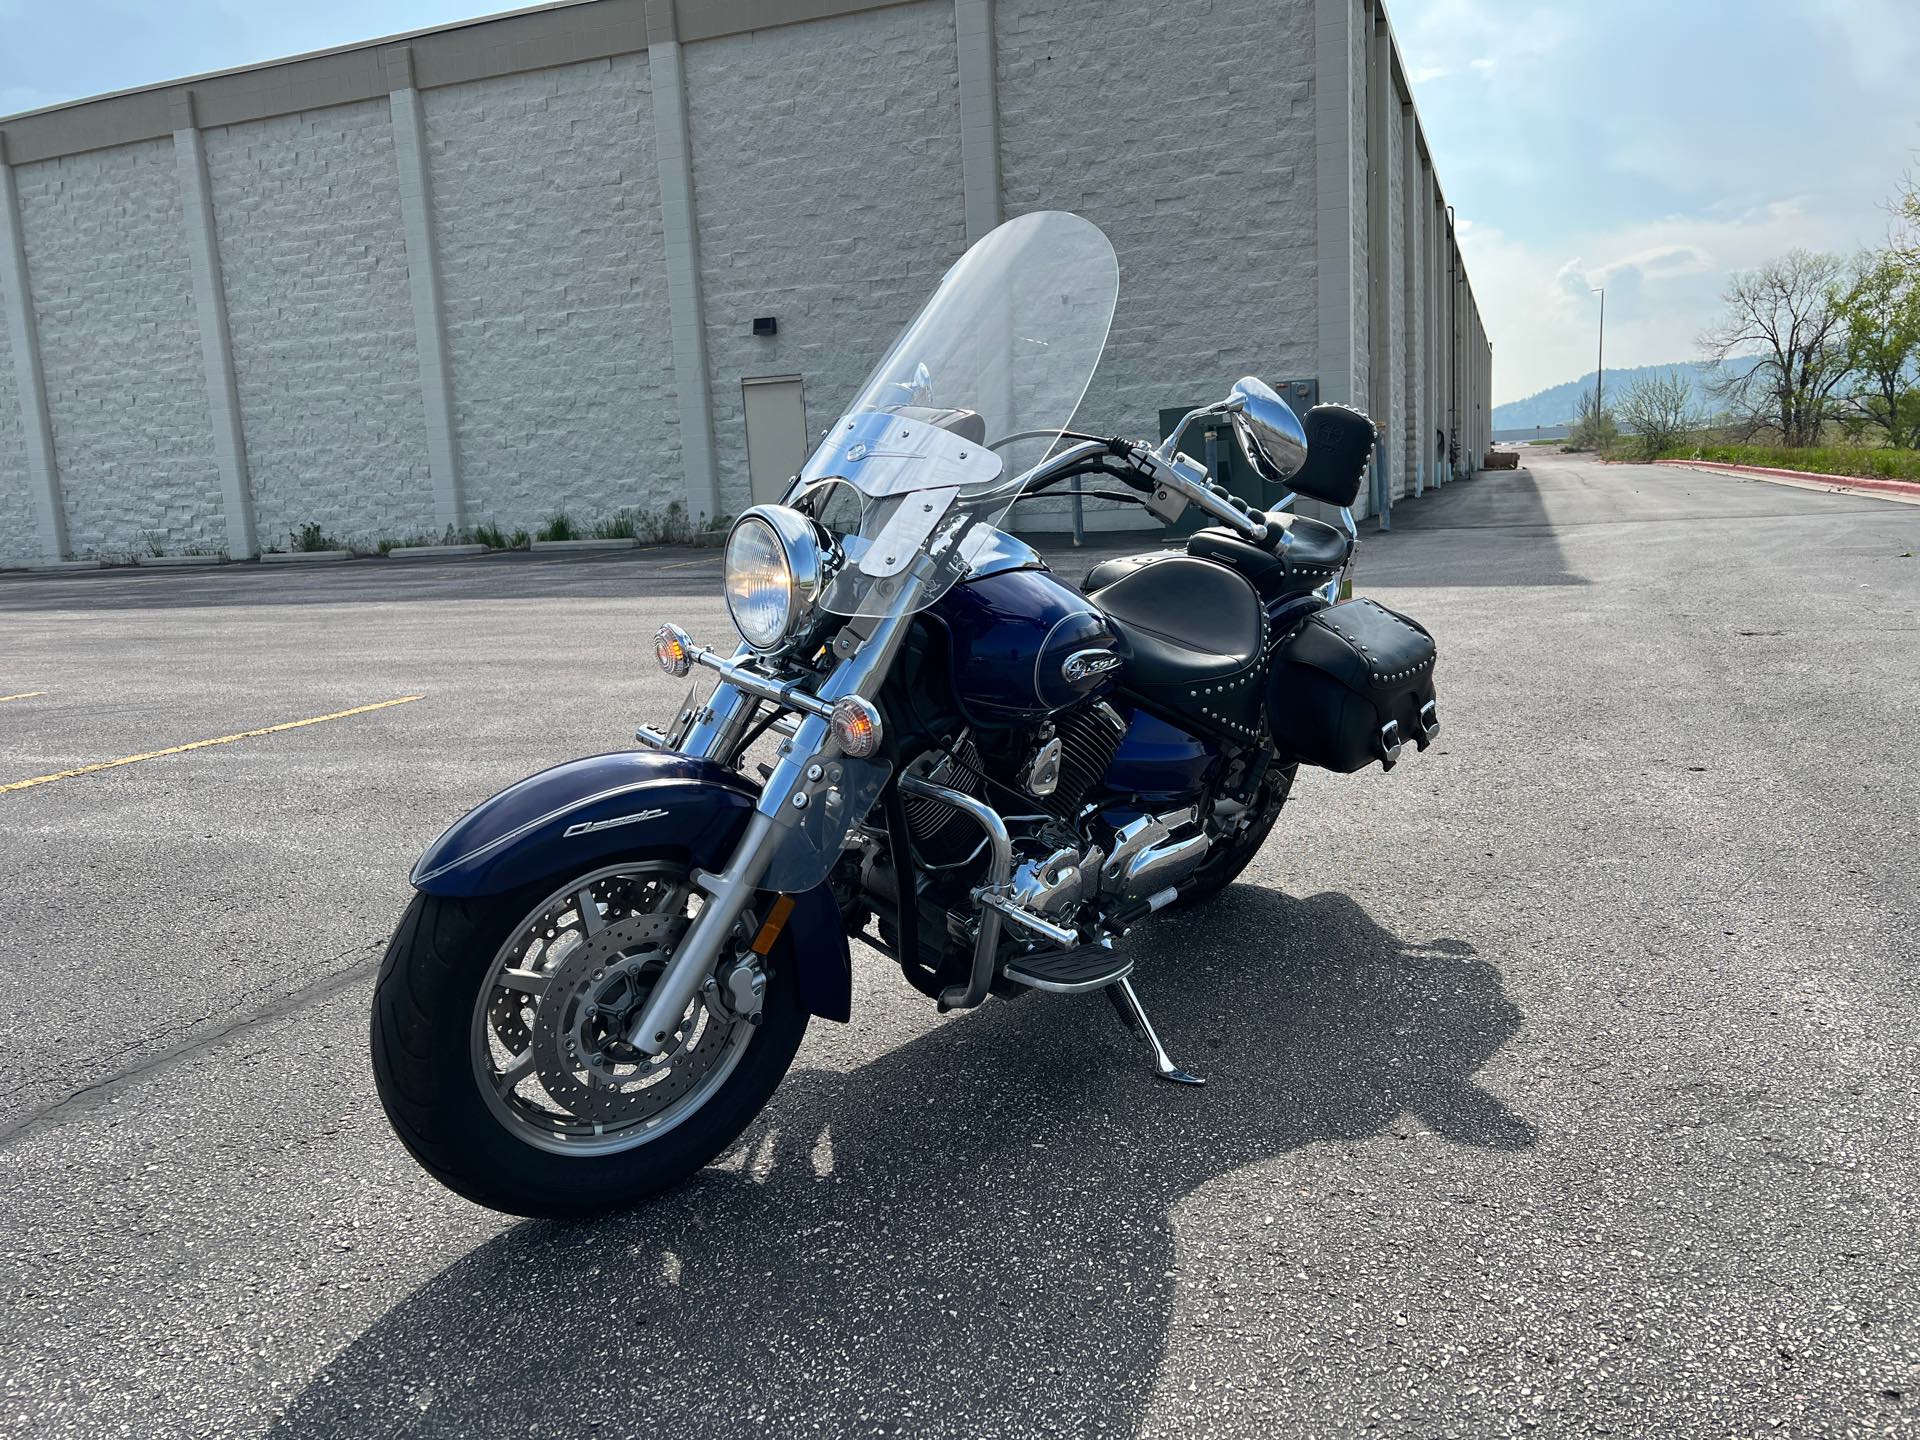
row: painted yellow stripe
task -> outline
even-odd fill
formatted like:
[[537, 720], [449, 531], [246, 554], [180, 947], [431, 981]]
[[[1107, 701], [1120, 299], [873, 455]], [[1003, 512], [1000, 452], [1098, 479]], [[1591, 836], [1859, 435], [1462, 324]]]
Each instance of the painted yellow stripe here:
[[17, 694], [0, 696], [0, 703], [40, 697], [44, 696], [48, 692], [24, 692]]
[[0, 785], [0, 794], [140, 762], [185, 753], [196, 750], [342, 719], [413, 702], [425, 698], [418, 694], [378, 702], [320, 716], [263, 727], [74, 768]]

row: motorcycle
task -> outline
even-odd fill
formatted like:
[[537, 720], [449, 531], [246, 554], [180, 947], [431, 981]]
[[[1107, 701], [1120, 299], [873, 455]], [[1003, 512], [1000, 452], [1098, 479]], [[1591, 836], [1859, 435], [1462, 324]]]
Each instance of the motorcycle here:
[[[691, 1175], [726, 1149], [769, 1101], [812, 1019], [851, 1020], [851, 936], [884, 953], [942, 1013], [1039, 992], [1106, 995], [1169, 1082], [1203, 1084], [1169, 1057], [1133, 987], [1126, 936], [1155, 911], [1204, 903], [1244, 871], [1275, 827], [1302, 764], [1348, 773], [1427, 746], [1438, 732], [1432, 637], [1411, 619], [1349, 594], [1357, 537], [1351, 512], [1375, 438], [1359, 411], [1322, 403], [1302, 417], [1255, 377], [1185, 418], [1160, 445], [1069, 429], [1104, 349], [1119, 290], [1115, 251], [1098, 228], [1074, 214], [1042, 211], [1000, 225], [954, 264], [776, 504], [753, 506], [733, 522], [724, 550], [725, 603], [742, 643], [722, 654], [669, 623], [656, 636], [657, 661], [673, 677], [702, 676], [666, 727], [638, 729], [638, 748], [571, 761], [523, 780], [474, 809], [428, 847], [378, 978], [370, 1033], [378, 1092], [400, 1140], [434, 1177], [478, 1203], [515, 1214], [576, 1217], [630, 1205]], [[1076, 588], [1006, 529], [1010, 509], [1071, 486], [1175, 522], [1191, 507], [1211, 521], [1183, 545], [1097, 564]], [[1265, 511], [1227, 493], [1179, 444], [1200, 423], [1228, 429], [1276, 502]], [[1338, 526], [1290, 509], [1301, 496], [1333, 508]]]

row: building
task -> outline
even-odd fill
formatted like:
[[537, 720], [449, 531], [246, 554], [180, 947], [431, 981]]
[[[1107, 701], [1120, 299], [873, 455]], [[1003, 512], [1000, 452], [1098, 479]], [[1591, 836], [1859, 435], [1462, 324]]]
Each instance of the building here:
[[1488, 442], [1490, 352], [1391, 29], [1372, 0], [566, 0], [531, 10], [93, 99], [0, 120], [0, 557], [12, 561], [283, 548], [302, 529], [360, 543], [536, 526], [559, 510], [586, 525], [627, 508], [733, 514], [784, 477], [969, 239], [1031, 208], [1072, 208], [1106, 229], [1120, 257], [1123, 292], [1107, 355], [1079, 418], [1094, 429], [1156, 435], [1162, 408], [1211, 400], [1248, 372], [1362, 406], [1385, 423], [1384, 470], [1394, 495], [1414, 494], [1472, 463]]

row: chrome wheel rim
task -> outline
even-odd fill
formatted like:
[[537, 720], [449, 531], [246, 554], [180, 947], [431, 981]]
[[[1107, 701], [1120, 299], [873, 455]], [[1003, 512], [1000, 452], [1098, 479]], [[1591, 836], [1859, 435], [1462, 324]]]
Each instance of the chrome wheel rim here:
[[[702, 901], [681, 866], [651, 863], [611, 867], [571, 880], [526, 915], [499, 949], [479, 990], [472, 1022], [472, 1056], [476, 1082], [492, 1113], [518, 1138], [539, 1148], [570, 1155], [603, 1154], [641, 1146], [670, 1131], [704, 1106], [738, 1064], [755, 1029], [748, 1020], [732, 1015], [705, 986], [681, 1017], [673, 1047], [654, 1058], [625, 1045], [624, 1028], [639, 1010]], [[723, 948], [730, 965], [753, 931], [752, 917], [742, 917], [740, 945]]]

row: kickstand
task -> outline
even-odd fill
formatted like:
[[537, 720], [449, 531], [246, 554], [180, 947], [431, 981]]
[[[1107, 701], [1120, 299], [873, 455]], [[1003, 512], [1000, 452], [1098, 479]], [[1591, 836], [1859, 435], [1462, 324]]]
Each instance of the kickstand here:
[[1207, 1081], [1176, 1066], [1167, 1053], [1152, 1025], [1129, 978], [1122, 978], [1104, 991], [1122, 1021], [1136, 1037], [1146, 1042], [1153, 1051], [1156, 1071], [1160, 1078], [1182, 1085], [1203, 1086]]

